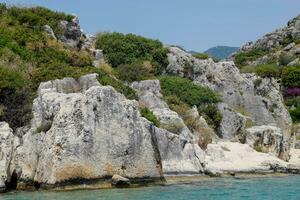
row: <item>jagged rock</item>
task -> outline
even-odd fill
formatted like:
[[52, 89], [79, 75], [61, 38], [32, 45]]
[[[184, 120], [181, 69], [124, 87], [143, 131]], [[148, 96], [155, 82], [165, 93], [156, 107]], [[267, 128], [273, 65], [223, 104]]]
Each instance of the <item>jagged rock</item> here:
[[97, 49], [90, 49], [91, 52], [95, 59], [93, 62], [93, 66], [97, 67], [100, 64], [105, 62], [104, 57], [103, 50]]
[[26, 183], [34, 181], [46, 186], [58, 185], [62, 183], [72, 184], [72, 180], [81, 180], [82, 184], [116, 174], [121, 174], [131, 179], [141, 180], [146, 177], [153, 180], [161, 179], [162, 175], [161, 163], [157, 146], [153, 141], [154, 134], [149, 130], [150, 123], [139, 115], [138, 102], [129, 100], [109, 86], [101, 86], [95, 83], [96, 75], [89, 75], [76, 79], [66, 79], [47, 82], [40, 85], [38, 96], [34, 101], [33, 110], [33, 116], [31, 128], [22, 138], [15, 142], [13, 158], [10, 165], [10, 174], [17, 170], [19, 171], [18, 181]]
[[274, 172], [278, 168], [286, 170], [288, 169], [288, 163], [283, 161], [276, 157], [268, 154], [258, 152], [251, 148], [248, 144], [244, 144], [228, 142], [220, 142], [216, 144], [209, 144], [206, 151], [205, 166], [205, 171], [215, 174], [232, 173], [236, 173], [251, 172], [257, 173]]
[[181, 117], [175, 112], [171, 110], [163, 99], [160, 90], [160, 84], [158, 80], [145, 80], [147, 81], [135, 82], [132, 84], [132, 88], [136, 91], [139, 97], [139, 103], [149, 108], [153, 113], [160, 121], [161, 127], [173, 133], [180, 135], [184, 138], [189, 141], [193, 139], [193, 135], [186, 125]]
[[271, 126], [266, 126], [256, 126], [246, 129], [246, 143], [250, 145], [251, 147], [256, 148], [261, 148], [262, 151], [267, 153], [271, 153], [277, 156], [279, 156], [279, 155], [281, 151], [281, 146], [283, 138], [283, 135], [281, 129], [277, 127]]
[[198, 174], [205, 171], [204, 170], [202, 165], [204, 160], [205, 155], [204, 151], [200, 148], [198, 144], [188, 142], [183, 138], [177, 135], [167, 131], [163, 129], [156, 128], [154, 129], [160, 154], [162, 161], [163, 170], [164, 174], [169, 175], [185, 175]]
[[[285, 146], [285, 150], [282, 156], [284, 159], [288, 159], [288, 145], [286, 145], [289, 137], [289, 132], [292, 124], [290, 116], [284, 105], [282, 96], [280, 92], [280, 86], [276, 79], [270, 78], [260, 78], [252, 74], [241, 74], [233, 62], [223, 62], [215, 63], [211, 60], [199, 60], [194, 58], [189, 54], [178, 48], [174, 47], [169, 47], [169, 65], [166, 70], [166, 73], [172, 75], [177, 75], [192, 79], [196, 85], [197, 84], [207, 86], [216, 91], [221, 96], [224, 103], [225, 103], [234, 110], [239, 110], [240, 113], [249, 119], [252, 119], [253, 125], [259, 126], [269, 124], [276, 124], [283, 132]], [[238, 135], [240, 133], [234, 133], [234, 135]]]
[[300, 59], [298, 58], [297, 58], [288, 64], [286, 65], [289, 66], [295, 66], [300, 64]]
[[282, 50], [287, 51], [291, 50], [294, 46], [295, 47], [296, 44], [293, 42], [289, 44]]
[[220, 126], [219, 131], [222, 138], [226, 140], [232, 140], [234, 141], [239, 140], [237, 141], [243, 140], [243, 135], [246, 123], [247, 120], [251, 120], [252, 119], [246, 119], [246, 117], [239, 113], [235, 111], [226, 104], [224, 103], [218, 103], [218, 108], [223, 117]]
[[116, 187], [126, 187], [130, 186], [130, 180], [119, 175], [113, 175], [112, 179], [112, 183], [111, 184]]
[[181, 117], [175, 112], [170, 110], [163, 98], [162, 94], [160, 92], [160, 84], [158, 80], [146, 80], [148, 81], [134, 82], [131, 87], [135, 89], [139, 97], [140, 104], [149, 108], [160, 121], [161, 127], [165, 129], [153, 128], [156, 135], [158, 147], [162, 161], [163, 170], [164, 174], [198, 174], [204, 171], [201, 162], [203, 161], [204, 153], [198, 144], [199, 136], [192, 133], [188, 128]]
[[43, 27], [45, 32], [54, 39], [56, 40], [57, 39], [53, 30], [49, 25], [44, 25], [44, 27]]
[[67, 21], [60, 21], [60, 27], [62, 30], [62, 34], [57, 34], [57, 38], [64, 43], [69, 46], [73, 48], [77, 48], [80, 43], [83, 33], [81, 29], [80, 28], [78, 17], [74, 16], [73, 20], [69, 22]]
[[94, 45], [96, 38], [94, 35], [87, 34], [83, 34], [84, 39], [82, 44], [81, 49], [89, 50], [90, 49], [94, 49]]
[[8, 180], [8, 174], [7, 174], [10, 163], [10, 161], [12, 157], [13, 146], [14, 136], [12, 130], [7, 123], [3, 122], [0, 122], [0, 192], [3, 191], [1, 192], [5, 191], [6, 187], [4, 182]]

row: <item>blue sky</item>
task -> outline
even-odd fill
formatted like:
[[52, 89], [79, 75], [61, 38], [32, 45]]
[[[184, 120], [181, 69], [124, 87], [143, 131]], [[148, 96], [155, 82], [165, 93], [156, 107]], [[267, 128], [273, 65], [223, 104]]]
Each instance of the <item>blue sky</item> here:
[[246, 42], [254, 40], [266, 33], [285, 25], [288, 20], [300, 14], [300, 0], [0, 0], [0, 2], [25, 6], [41, 5], [52, 9], [71, 13], [75, 13], [79, 16], [82, 28], [88, 33], [95, 33], [101, 31], [116, 31], [126, 33], [133, 33], [160, 40], [167, 44], [175, 44], [183, 46], [189, 50], [203, 51], [210, 47], [218, 45], [240, 46]]

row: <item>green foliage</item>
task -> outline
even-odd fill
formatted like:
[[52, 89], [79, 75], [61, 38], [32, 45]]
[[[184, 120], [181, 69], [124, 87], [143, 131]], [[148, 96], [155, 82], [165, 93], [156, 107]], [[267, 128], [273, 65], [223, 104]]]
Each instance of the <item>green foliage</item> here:
[[296, 107], [300, 106], [300, 96], [296, 96], [298, 97], [294, 97], [286, 98], [285, 100], [285, 104], [290, 107], [295, 106]]
[[164, 76], [160, 78], [160, 80], [162, 92], [165, 96], [168, 96], [173, 95], [178, 97], [180, 101], [181, 101], [191, 106], [195, 106], [194, 105], [198, 106], [202, 104], [212, 103], [216, 103], [220, 101], [220, 99], [218, 95], [213, 91], [210, 88], [196, 85], [191, 81], [187, 79], [173, 76]]
[[198, 112], [204, 117], [208, 124], [214, 128], [214, 129], [218, 129], [219, 128], [222, 121], [222, 116], [220, 112], [215, 104], [205, 104], [207, 105], [202, 105], [198, 107]]
[[215, 46], [217, 47], [213, 47], [209, 49], [204, 52], [205, 53], [217, 59], [224, 59], [228, 58], [228, 57], [239, 49], [238, 47], [219, 46]]
[[193, 54], [194, 57], [198, 59], [205, 60], [205, 59], [209, 59], [211, 57], [207, 54], [203, 53], [196, 53], [198, 54]]
[[153, 68], [151, 64], [149, 62], [148, 64], [143, 62], [135, 62], [137, 63], [127, 64], [121, 65], [116, 68], [117, 77], [121, 80], [123, 80], [129, 82], [139, 81], [143, 80], [148, 79], [154, 76], [152, 72], [153, 72]]
[[156, 126], [158, 127], [160, 126], [160, 122], [159, 121], [153, 113], [153, 112], [148, 109], [149, 108], [144, 107], [140, 109], [140, 112], [142, 116], [143, 117], [147, 119], [151, 122]]
[[255, 71], [257, 75], [263, 77], [263, 78], [267, 77], [271, 78], [269, 77], [280, 77], [280, 68], [275, 64], [266, 64], [264, 65], [259, 65], [255, 67]]
[[256, 49], [255, 49], [245, 52], [240, 53], [235, 56], [235, 62], [238, 67], [244, 66], [247, 65], [248, 60], [249, 61], [253, 61], [265, 55], [266, 55], [267, 52], [266, 52], [262, 50]]
[[280, 53], [279, 59], [278, 61], [280, 66], [285, 66], [289, 64], [291, 62], [297, 58], [293, 55], [288, 54], [286, 53], [282, 53], [281, 55]]
[[37, 134], [43, 132], [45, 133], [50, 130], [52, 126], [52, 122], [48, 122], [44, 124], [43, 124], [36, 129], [33, 133], [33, 134]]
[[135, 91], [130, 87], [124, 84], [119, 80], [109, 75], [100, 75], [99, 78], [100, 83], [103, 85], [109, 85], [113, 87], [114, 87], [115, 90], [123, 94], [127, 97], [126, 98], [133, 100], [137, 100], [138, 98]]
[[300, 121], [300, 106], [295, 107], [297, 108], [291, 109], [290, 108], [289, 112], [291, 116], [294, 123], [299, 123]]
[[99, 34], [96, 41], [96, 48], [103, 49], [105, 56], [108, 61], [113, 67], [117, 67], [123, 64], [131, 64], [138, 61], [150, 61], [153, 66], [155, 70], [155, 74], [160, 74], [167, 65], [167, 49], [163, 47], [163, 45], [160, 41], [148, 39], [143, 37], [132, 34], [125, 35], [120, 33], [105, 33], [103, 34]]
[[20, 88], [24, 83], [24, 81], [22, 75], [18, 72], [14, 70], [0, 66], [0, 91], [3, 89], [9, 89], [16, 90]]
[[282, 71], [282, 85], [288, 87], [300, 87], [300, 66], [295, 66], [293, 67], [284, 67]]

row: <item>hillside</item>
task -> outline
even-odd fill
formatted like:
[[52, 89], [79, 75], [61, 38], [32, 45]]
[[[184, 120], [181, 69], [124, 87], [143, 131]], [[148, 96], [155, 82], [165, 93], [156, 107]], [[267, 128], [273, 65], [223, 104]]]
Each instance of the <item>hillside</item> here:
[[203, 53], [205, 53], [211, 56], [212, 57], [216, 58], [220, 60], [228, 58], [231, 54], [235, 53], [239, 48], [237, 47], [221, 46], [218, 46], [210, 48]]
[[[280, 84], [276, 78], [263, 73], [258, 76], [248, 73], [242, 74], [233, 61], [216, 62], [206, 54], [192, 55], [179, 47], [165, 45], [159, 41], [132, 34], [125, 34], [113, 32], [100, 33], [94, 36], [81, 31], [78, 17], [40, 7], [29, 8], [9, 7], [4, 4], [0, 4], [0, 178], [0, 193], [11, 190], [66, 189], [92, 189], [106, 187], [126, 187], [152, 183], [164, 183], [166, 176], [197, 176], [202, 175], [217, 176], [240, 173], [300, 173], [299, 151], [291, 148], [291, 138], [292, 120], [283, 100]], [[298, 87], [299, 77], [296, 73], [297, 67], [288, 68], [283, 73], [282, 85], [290, 90]], [[296, 109], [289, 109], [295, 123], [297, 120], [297, 98], [287, 98]], [[243, 63], [238, 63], [240, 68], [244, 69]], [[237, 60], [243, 51], [236, 55]]]
[[255, 42], [250, 42], [241, 47], [238, 52], [234, 56], [234, 61], [241, 70], [241, 71], [246, 73], [253, 72], [263, 77], [271, 77], [278, 78], [281, 82], [281, 90], [285, 98], [286, 105], [288, 106], [292, 117], [295, 123], [300, 122], [300, 16], [298, 16], [288, 22], [286, 27], [281, 28], [267, 34]]

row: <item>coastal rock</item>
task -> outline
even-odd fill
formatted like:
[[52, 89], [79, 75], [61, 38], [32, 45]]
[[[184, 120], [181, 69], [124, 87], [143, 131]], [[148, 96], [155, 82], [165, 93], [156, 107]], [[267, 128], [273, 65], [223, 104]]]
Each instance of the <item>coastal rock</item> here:
[[239, 141], [243, 140], [244, 130], [245, 129], [246, 117], [230, 108], [227, 104], [222, 103], [218, 103], [218, 108], [223, 117], [220, 126], [219, 130], [220, 134], [219, 134], [222, 138], [222, 139], [235, 141]]
[[77, 184], [72, 180], [79, 180], [83, 185], [91, 180], [98, 180], [118, 174], [131, 179], [141, 180], [145, 178], [153, 180], [162, 179], [161, 163], [156, 143], [152, 142], [154, 136], [149, 129], [150, 123], [139, 115], [138, 102], [129, 100], [109, 86], [101, 86], [95, 83], [96, 75], [90, 75], [75, 79], [68, 78], [47, 82], [40, 85], [38, 96], [34, 101], [31, 129], [14, 144], [14, 154], [9, 171], [11, 175], [20, 172], [17, 177], [19, 183], [38, 182], [43, 187], [59, 186], [61, 184]]
[[205, 170], [210, 174], [238, 173], [248, 172], [257, 173], [268, 173], [273, 172], [278, 168], [287, 169], [288, 163], [274, 156], [268, 154], [262, 153], [256, 151], [247, 144], [234, 143], [230, 142], [219, 142], [216, 144], [209, 144], [206, 151], [205, 164]]
[[113, 175], [112, 180], [112, 186], [117, 187], [126, 187], [130, 186], [130, 180], [119, 175]]
[[202, 163], [204, 159], [204, 152], [199, 146], [199, 135], [191, 132], [180, 116], [175, 112], [169, 109], [160, 92], [160, 84], [158, 80], [146, 80], [148, 81], [134, 82], [131, 87], [135, 89], [139, 97], [139, 102], [140, 104], [149, 108], [160, 121], [161, 129], [152, 127], [157, 139], [158, 147], [162, 161], [163, 170], [164, 174], [172, 175], [185, 174], [198, 174], [203, 171]]
[[12, 156], [13, 146], [14, 136], [12, 130], [7, 123], [3, 122], [0, 122], [0, 193], [2, 190], [2, 192], [6, 189], [5, 182], [6, 181], [8, 180], [8, 170]]
[[277, 156], [281, 153], [281, 146], [283, 138], [283, 135], [281, 129], [277, 127], [271, 126], [255, 126], [250, 128], [246, 129], [246, 143], [250, 145], [251, 147], [260, 148], [263, 152], [267, 153], [271, 153]]
[[[170, 75], [176, 75], [188, 78], [194, 81], [195, 84], [209, 87], [217, 92], [222, 98], [223, 102], [227, 104], [233, 110], [241, 114], [251, 121], [251, 125], [258, 126], [269, 124], [276, 124], [283, 132], [283, 146], [285, 146], [281, 156], [283, 159], [288, 160], [288, 141], [292, 122], [288, 112], [285, 107], [283, 102], [283, 98], [280, 92], [280, 87], [276, 79], [270, 78], [262, 78], [258, 77], [253, 74], [241, 74], [233, 62], [223, 62], [215, 63], [211, 60], [200, 60], [195, 58], [177, 47], [169, 47], [169, 52], [168, 57], [170, 63], [165, 72]], [[232, 128], [229, 135], [240, 135], [240, 128], [237, 128], [235, 134]], [[243, 127], [240, 123], [239, 127]]]

